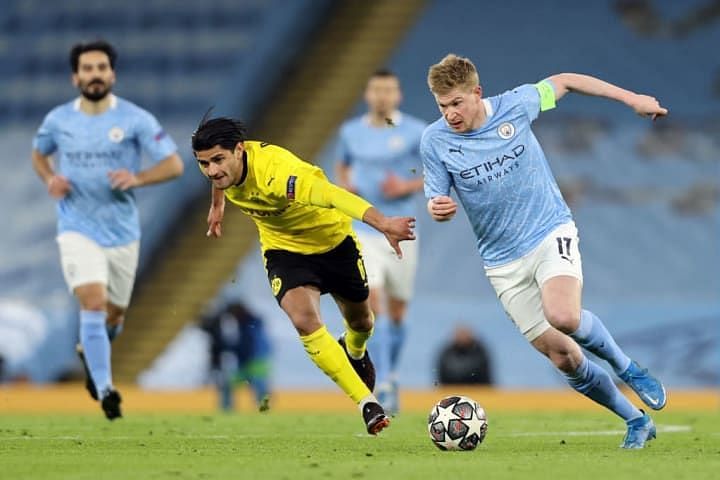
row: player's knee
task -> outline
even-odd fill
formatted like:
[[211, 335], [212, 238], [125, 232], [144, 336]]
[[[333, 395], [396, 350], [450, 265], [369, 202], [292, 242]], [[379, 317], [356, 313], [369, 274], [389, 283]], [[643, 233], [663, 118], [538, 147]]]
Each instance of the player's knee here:
[[374, 325], [374, 316], [369, 308], [365, 309], [357, 309], [352, 312], [348, 314], [346, 319], [349, 325], [353, 330], [360, 331], [369, 331]]
[[80, 300], [81, 307], [83, 310], [96, 311], [106, 311], [106, 302], [104, 297], [100, 296], [86, 296]]
[[107, 320], [106, 322], [109, 326], [113, 327], [122, 325], [124, 322], [124, 312], [120, 313], [116, 312], [108, 312]]
[[308, 335], [319, 329], [323, 325], [317, 312], [311, 309], [306, 310], [296, 310], [292, 312], [287, 312], [295, 328], [299, 335], [304, 336]]
[[546, 312], [547, 319], [550, 324], [558, 330], [566, 334], [569, 334], [576, 331], [579, 325], [580, 319], [580, 312], [572, 309], [551, 309]]
[[557, 348], [552, 350], [548, 353], [548, 357], [555, 367], [565, 373], [571, 373], [576, 371], [582, 359], [579, 350], [567, 348]]

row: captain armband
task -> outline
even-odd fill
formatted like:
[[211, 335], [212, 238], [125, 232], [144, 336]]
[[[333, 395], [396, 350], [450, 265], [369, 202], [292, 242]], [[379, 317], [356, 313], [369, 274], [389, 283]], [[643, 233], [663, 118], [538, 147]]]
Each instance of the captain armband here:
[[536, 88], [540, 96], [540, 112], [552, 109], [556, 107], [556, 100], [555, 91], [553, 86], [549, 80], [543, 80], [535, 85], [535, 89]]

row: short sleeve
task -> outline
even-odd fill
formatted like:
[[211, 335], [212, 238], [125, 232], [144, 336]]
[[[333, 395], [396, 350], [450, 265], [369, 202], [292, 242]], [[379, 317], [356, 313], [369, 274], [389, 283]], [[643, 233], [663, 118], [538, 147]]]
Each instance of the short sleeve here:
[[432, 148], [430, 135], [424, 134], [420, 143], [420, 155], [422, 160], [424, 180], [424, 193], [427, 198], [433, 198], [437, 196], [445, 196], [449, 195], [452, 184], [452, 178], [442, 162], [437, 156]]
[[522, 106], [528, 117], [531, 122], [537, 118], [541, 110], [541, 94], [536, 85], [526, 84], [517, 87], [508, 93], [511, 97], [513, 101]]
[[136, 133], [140, 145], [154, 162], [162, 160], [177, 151], [177, 147], [173, 140], [162, 128], [154, 116], [147, 112], [143, 111], [138, 118], [137, 129]]
[[48, 114], [44, 119], [35, 136], [32, 143], [33, 148], [43, 155], [52, 155], [57, 149], [57, 145], [54, 134], [54, 123], [51, 114]]
[[267, 193], [277, 198], [284, 198], [291, 201], [297, 201], [301, 203], [309, 203], [310, 186], [319, 178], [325, 179], [324, 172], [318, 167], [303, 161], [291, 152], [278, 146], [270, 145], [264, 147], [272, 150], [272, 159], [268, 161], [267, 165], [258, 176], [258, 183], [264, 186]]

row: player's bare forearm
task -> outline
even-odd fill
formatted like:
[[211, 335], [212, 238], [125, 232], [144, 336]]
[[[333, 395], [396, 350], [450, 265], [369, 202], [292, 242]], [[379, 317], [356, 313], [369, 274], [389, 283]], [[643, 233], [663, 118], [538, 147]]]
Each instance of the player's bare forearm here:
[[151, 168], [142, 171], [137, 174], [138, 186], [143, 186], [163, 182], [181, 176], [184, 170], [184, 165], [181, 159], [177, 153], [173, 153], [159, 162]]
[[556, 99], [560, 100], [567, 92], [574, 92], [592, 96], [596, 96], [608, 98], [625, 103], [635, 94], [632, 92], [621, 88], [610, 83], [588, 75], [572, 73], [561, 73], [549, 77], [555, 88]]
[[224, 216], [225, 198], [223, 190], [217, 189], [213, 186], [211, 189], [211, 204], [207, 218], [208, 228], [206, 236], [211, 237], [218, 238], [222, 236], [222, 221]]
[[415, 239], [414, 229], [415, 225], [415, 219], [411, 217], [387, 217], [374, 207], [369, 207], [362, 216], [362, 221], [384, 234], [390, 244], [397, 254], [399, 258], [402, 258], [402, 252], [399, 246], [400, 241]]
[[70, 181], [64, 176], [56, 174], [53, 168], [50, 157], [42, 154], [38, 151], [34, 149], [32, 152], [32, 158], [33, 168], [46, 185], [48, 193], [52, 198], [61, 199], [67, 195], [72, 189]]
[[37, 150], [33, 148], [31, 156], [33, 168], [44, 183], [47, 184], [54, 175], [55, 174], [51, 164], [50, 156], [43, 155]]
[[573, 73], [562, 73], [548, 77], [555, 89], [555, 96], [557, 101], [569, 92], [574, 92], [592, 96], [603, 97], [621, 102], [631, 108], [638, 114], [642, 116], [649, 116], [654, 119], [659, 116], [666, 116], [669, 110], [660, 106], [659, 102], [653, 97], [633, 92], [592, 76]]
[[216, 188], [212, 185], [211, 198], [211, 206], [224, 206], [225, 200], [225, 195], [223, 190]]

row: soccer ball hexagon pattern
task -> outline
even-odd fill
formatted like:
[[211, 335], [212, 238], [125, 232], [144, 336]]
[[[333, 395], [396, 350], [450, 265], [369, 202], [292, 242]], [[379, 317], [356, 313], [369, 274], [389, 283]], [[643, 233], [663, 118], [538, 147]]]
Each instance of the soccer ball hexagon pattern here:
[[459, 395], [454, 395], [442, 399], [433, 407], [428, 418], [428, 429], [431, 441], [441, 450], [473, 450], [484, 440], [488, 426], [486, 413], [478, 403], [467, 397]]

